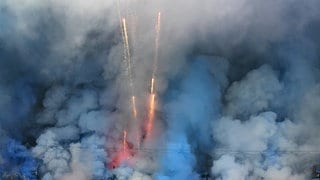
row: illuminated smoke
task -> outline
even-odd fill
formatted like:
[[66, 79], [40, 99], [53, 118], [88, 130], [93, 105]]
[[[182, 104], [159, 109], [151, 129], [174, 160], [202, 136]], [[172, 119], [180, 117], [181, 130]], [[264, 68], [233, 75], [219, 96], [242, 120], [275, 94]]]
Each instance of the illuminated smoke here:
[[49, 180], [62, 179], [219, 179], [310, 179], [311, 167], [319, 162], [319, 148], [320, 77], [319, 52], [320, 2], [316, 0], [304, 1], [295, 0], [289, 1], [220, 0], [131, 1], [125, 0], [63, 1], [35, 0], [31, 1], [13, 0], [2, 0], [0, 7], [0, 179], [20, 178]]

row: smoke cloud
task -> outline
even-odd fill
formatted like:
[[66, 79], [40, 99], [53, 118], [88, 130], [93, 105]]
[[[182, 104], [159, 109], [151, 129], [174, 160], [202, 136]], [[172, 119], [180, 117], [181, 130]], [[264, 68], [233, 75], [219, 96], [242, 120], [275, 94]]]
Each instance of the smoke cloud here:
[[[144, 1], [110, 0], [77, 1], [49, 0], [2, 0], [0, 7], [0, 179], [84, 180], [89, 179], [158, 179], [219, 179], [223, 180], [244, 179], [310, 179], [312, 166], [320, 163], [319, 152], [320, 72], [319, 54], [320, 46], [320, 13], [318, 9], [320, 2], [316, 0], [300, 1], [209, 0]], [[126, 19], [128, 48], [126, 44], [122, 17]], [[161, 27], [157, 20], [158, 12], [161, 12]], [[133, 107], [138, 111], [134, 118]], [[136, 101], [132, 104], [132, 95]], [[155, 84], [150, 84], [153, 77]]]

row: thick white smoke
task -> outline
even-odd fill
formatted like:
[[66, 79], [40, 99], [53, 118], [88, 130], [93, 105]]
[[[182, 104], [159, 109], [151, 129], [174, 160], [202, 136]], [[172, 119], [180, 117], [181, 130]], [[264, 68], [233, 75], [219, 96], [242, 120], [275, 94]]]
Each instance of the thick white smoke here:
[[[160, 1], [116, 0], [71, 1], [55, 0], [2, 0], [0, 7], [0, 179], [12, 178], [41, 179], [45, 180], [102, 179], [203, 179], [207, 178], [228, 180], [239, 179], [310, 179], [312, 166], [319, 163], [320, 145], [319, 138], [320, 95], [319, 62], [320, 38], [318, 34], [320, 26], [319, 0], [300, 1], [208, 0], [164, 0]], [[155, 29], [157, 14], [161, 10], [161, 26], [156, 77], [156, 105], [152, 137], [146, 137], [145, 122], [148, 117], [148, 100], [155, 53]], [[127, 20], [132, 66], [132, 73], [130, 74], [123, 55], [123, 45], [118, 10]], [[138, 118], [132, 121], [131, 92], [137, 99]], [[123, 143], [127, 143], [129, 156], [120, 160]], [[126, 129], [127, 142], [122, 141]], [[132, 75], [132, 89], [128, 84]]]

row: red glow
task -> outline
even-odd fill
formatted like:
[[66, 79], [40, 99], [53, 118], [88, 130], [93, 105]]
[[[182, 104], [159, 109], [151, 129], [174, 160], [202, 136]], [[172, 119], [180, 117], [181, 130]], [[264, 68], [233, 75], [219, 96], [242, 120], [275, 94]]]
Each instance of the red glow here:
[[132, 155], [129, 151], [120, 151], [113, 159], [108, 165], [109, 169], [112, 169], [118, 167], [123, 163], [129, 160], [131, 160], [129, 159], [133, 156]]
[[112, 160], [108, 165], [109, 169], [112, 169], [118, 167], [122, 164], [128, 162], [134, 154], [133, 149], [133, 145], [131, 143], [127, 142], [127, 132], [125, 131], [124, 130], [123, 135], [122, 146], [120, 151], [116, 154]]

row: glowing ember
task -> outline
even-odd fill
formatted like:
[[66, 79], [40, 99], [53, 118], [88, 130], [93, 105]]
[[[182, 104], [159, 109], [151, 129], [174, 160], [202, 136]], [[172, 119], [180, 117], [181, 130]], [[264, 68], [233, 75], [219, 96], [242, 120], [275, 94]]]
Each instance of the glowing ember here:
[[132, 96], [132, 104], [133, 108], [132, 106], [133, 110], [133, 115], [135, 119], [137, 118], [137, 114], [136, 103], [135, 96]]
[[152, 78], [151, 82], [151, 86], [150, 93], [153, 94], [154, 92], [154, 78]]

